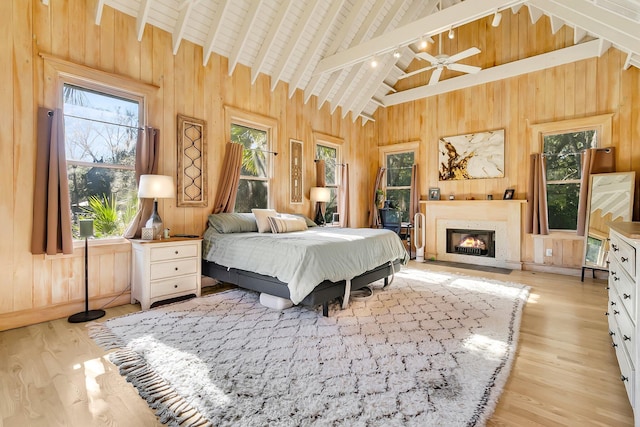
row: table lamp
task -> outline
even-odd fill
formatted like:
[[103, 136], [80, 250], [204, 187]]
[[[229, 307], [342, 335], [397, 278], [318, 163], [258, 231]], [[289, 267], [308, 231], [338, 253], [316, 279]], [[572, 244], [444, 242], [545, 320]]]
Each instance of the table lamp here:
[[321, 225], [325, 225], [326, 222], [321, 208], [321, 203], [325, 203], [330, 201], [330, 189], [325, 187], [312, 187], [310, 193], [310, 199], [312, 202], [316, 202], [316, 213], [315, 220], [316, 224]]
[[148, 228], [153, 228], [153, 239], [159, 239], [161, 236], [163, 226], [162, 221], [158, 213], [158, 198], [170, 198], [175, 197], [175, 189], [172, 177], [163, 175], [141, 175], [139, 184], [138, 193], [139, 198], [154, 198], [153, 210], [151, 215], [145, 225]]

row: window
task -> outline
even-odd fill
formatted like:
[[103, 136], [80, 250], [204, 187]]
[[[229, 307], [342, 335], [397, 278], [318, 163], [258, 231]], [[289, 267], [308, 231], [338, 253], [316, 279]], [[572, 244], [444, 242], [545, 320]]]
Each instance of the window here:
[[62, 86], [62, 92], [65, 132], [65, 148], [72, 214], [72, 230], [74, 238], [79, 238], [78, 218], [92, 218], [94, 222], [94, 235], [98, 238], [121, 236], [137, 211], [137, 192], [135, 176], [135, 152], [138, 132], [141, 122], [143, 107], [142, 99], [105, 87], [85, 87], [65, 82]]
[[544, 152], [546, 160], [547, 196], [549, 223], [549, 228], [557, 230], [577, 230], [577, 217], [580, 188], [580, 181], [582, 173], [580, 153], [586, 149], [597, 147], [597, 132], [592, 129], [558, 134], [548, 134], [543, 136]]
[[582, 170], [580, 152], [588, 148], [605, 147], [611, 145], [612, 114], [605, 114], [596, 116], [530, 125], [531, 152], [544, 153], [546, 162], [547, 196], [549, 223], [549, 229], [557, 231], [575, 231], [577, 227], [577, 212]]
[[316, 144], [316, 159], [325, 160], [325, 186], [330, 189], [330, 201], [326, 204], [325, 217], [325, 221], [328, 223], [332, 223], [333, 213], [337, 213], [338, 205], [337, 201], [338, 199], [339, 173], [338, 169], [339, 159], [339, 146], [338, 146], [324, 142]]
[[231, 127], [231, 141], [244, 145], [241, 173], [234, 212], [251, 212], [251, 208], [267, 208], [269, 199], [268, 195], [269, 191], [269, 148], [268, 131], [238, 124], [232, 122]]
[[406, 222], [410, 221], [409, 215], [411, 188], [411, 183], [412, 167], [414, 163], [414, 151], [409, 152], [387, 153], [386, 156], [386, 199], [390, 201], [402, 212], [401, 221]]

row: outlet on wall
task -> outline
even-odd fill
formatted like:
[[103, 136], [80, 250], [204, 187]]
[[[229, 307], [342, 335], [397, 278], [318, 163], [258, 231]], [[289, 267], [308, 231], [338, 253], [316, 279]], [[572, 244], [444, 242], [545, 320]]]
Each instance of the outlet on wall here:
[[546, 255], [547, 257], [551, 257], [553, 254], [553, 252], [551, 248], [547, 248], [546, 251]]

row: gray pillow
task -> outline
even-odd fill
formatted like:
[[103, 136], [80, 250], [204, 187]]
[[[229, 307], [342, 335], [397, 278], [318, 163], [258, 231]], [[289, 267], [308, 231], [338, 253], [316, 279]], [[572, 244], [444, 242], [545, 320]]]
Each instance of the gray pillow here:
[[221, 213], [217, 214], [211, 214], [208, 219], [209, 225], [215, 229], [219, 233], [223, 234], [247, 232], [257, 232], [258, 229], [255, 217], [252, 213]]

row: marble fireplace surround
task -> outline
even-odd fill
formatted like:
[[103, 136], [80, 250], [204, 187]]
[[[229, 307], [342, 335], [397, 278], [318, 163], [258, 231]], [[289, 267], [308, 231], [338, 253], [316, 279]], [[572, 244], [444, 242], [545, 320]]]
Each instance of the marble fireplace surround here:
[[[420, 201], [420, 208], [426, 219], [425, 258], [448, 261], [514, 269], [522, 269], [521, 256], [522, 208], [526, 200], [439, 200], [437, 201]], [[447, 236], [446, 229], [461, 229], [486, 230], [495, 231], [495, 258], [485, 257], [452, 253], [447, 253]]]

